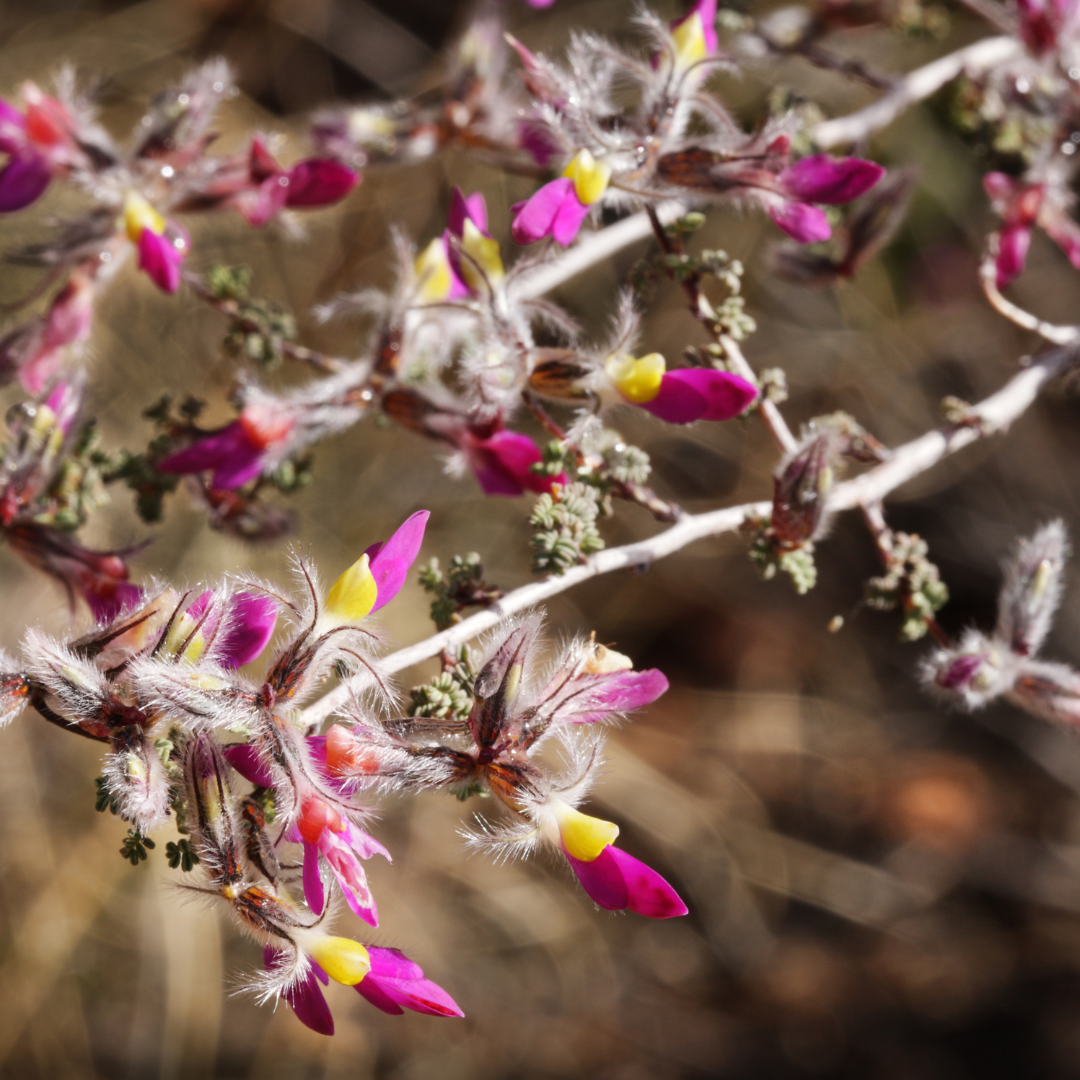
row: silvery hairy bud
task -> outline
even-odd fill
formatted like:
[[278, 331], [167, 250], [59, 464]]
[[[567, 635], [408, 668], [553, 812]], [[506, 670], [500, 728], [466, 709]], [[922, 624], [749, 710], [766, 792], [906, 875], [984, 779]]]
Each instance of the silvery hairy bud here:
[[112, 736], [112, 752], [106, 757], [103, 771], [108, 791], [121, 817], [137, 826], [144, 835], [163, 824], [169, 815], [170, 789], [168, 777], [153, 742], [137, 726], [126, 726], [118, 729]]
[[1080, 674], [1063, 664], [1040, 661], [1022, 661], [1014, 685], [1008, 696], [1011, 701], [1027, 711], [1050, 721], [1074, 725], [1080, 724]]
[[969, 711], [980, 709], [996, 698], [1011, 691], [1017, 677], [1021, 660], [1000, 642], [974, 630], [969, 630], [956, 648], [936, 650], [925, 662], [922, 669], [923, 683], [932, 691], [952, 704]]
[[1028, 540], [1022, 540], [1005, 567], [1005, 580], [1000, 594], [998, 620], [995, 636], [1021, 657], [1034, 655], [1042, 644], [1050, 628], [1052, 618], [1060, 600], [1062, 572], [1068, 552], [1068, 541], [1063, 523], [1059, 520], [1047, 524]]

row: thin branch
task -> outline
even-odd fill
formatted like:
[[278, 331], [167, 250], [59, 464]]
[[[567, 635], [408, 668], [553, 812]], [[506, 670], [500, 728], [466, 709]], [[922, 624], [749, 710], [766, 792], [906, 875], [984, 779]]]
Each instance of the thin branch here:
[[982, 40], [939, 59], [904, 76], [895, 87], [871, 105], [850, 115], [822, 122], [811, 128], [809, 134], [817, 147], [824, 150], [858, 141], [889, 124], [910, 106], [928, 97], [965, 71], [976, 71], [986, 69], [1019, 55], [1022, 45], [1013, 37], [999, 36]]
[[[793, 453], [798, 448], [798, 442], [776, 404], [767, 398], [762, 398], [758, 408], [759, 414], [776, 443], [785, 454]], [[748, 362], [735, 341], [726, 335], [720, 335], [720, 343], [733, 371], [760, 388], [758, 377]]]
[[[380, 662], [380, 670], [393, 674], [462, 644], [493, 627], [507, 617], [539, 603], [593, 577], [621, 569], [640, 570], [698, 540], [737, 530], [748, 516], [768, 517], [773, 506], [768, 500], [691, 515], [651, 538], [620, 547], [603, 550], [565, 573], [515, 589], [494, 605], [423, 641], [390, 654]], [[1044, 386], [1074, 363], [1076, 349], [1064, 346], [1041, 355], [1000, 390], [972, 409], [968, 422], [931, 431], [897, 449], [889, 460], [857, 478], [838, 485], [829, 497], [830, 508], [838, 510], [878, 504], [889, 493], [962, 448], [983, 437], [1002, 431], [1027, 410]], [[348, 702], [364, 683], [364, 676], [355, 676], [306, 709], [302, 718], [310, 729]]]
[[[624, 248], [649, 236], [652, 228], [647, 212], [639, 212], [603, 229], [585, 235], [582, 240], [555, 259], [529, 272], [522, 282], [520, 295], [525, 299], [537, 299], [589, 269], [613, 256]], [[658, 204], [655, 212], [662, 223], [669, 223], [686, 214], [687, 206], [675, 201]]]
[[1075, 342], [1080, 336], [1080, 328], [1073, 326], [1065, 326], [1049, 323], [1026, 311], [1003, 296], [997, 287], [995, 259], [988, 257], [983, 262], [980, 268], [980, 280], [985, 296], [993, 307], [1002, 315], [1023, 329], [1035, 332], [1051, 343], [1059, 345], [1066, 345]]

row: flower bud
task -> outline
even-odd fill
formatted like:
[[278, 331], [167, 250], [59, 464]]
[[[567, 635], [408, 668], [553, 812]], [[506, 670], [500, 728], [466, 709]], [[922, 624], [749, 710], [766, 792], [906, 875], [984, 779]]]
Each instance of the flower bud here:
[[1059, 519], [1043, 527], [1029, 540], [1021, 541], [1005, 568], [1005, 578], [1000, 596], [996, 636], [1020, 656], [1030, 656], [1037, 652], [1048, 633], [1053, 615], [1059, 603], [1064, 563], [1068, 553], [1068, 541], [1063, 523]]

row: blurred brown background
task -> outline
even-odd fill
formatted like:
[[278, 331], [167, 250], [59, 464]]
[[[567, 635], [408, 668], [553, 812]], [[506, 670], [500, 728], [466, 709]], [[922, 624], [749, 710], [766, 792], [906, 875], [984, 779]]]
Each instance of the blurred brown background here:
[[[343, 987], [328, 992], [339, 1034], [327, 1040], [229, 990], [259, 951], [172, 886], [161, 848], [135, 870], [117, 856], [124, 826], [92, 811], [99, 749], [27, 716], [0, 735], [0, 1076], [16, 1078], [383, 1078], [428, 1080], [840, 1077], [906, 1080], [1080, 1076], [1080, 744], [1004, 705], [977, 717], [944, 714], [917, 689], [913, 676], [926, 645], [899, 645], [895, 618], [859, 609], [860, 583], [878, 568], [861, 521], [847, 516], [819, 549], [819, 587], [798, 599], [786, 581], [759, 582], [738, 536], [700, 543], [641, 576], [598, 579], [550, 605], [557, 631], [591, 631], [672, 678], [672, 692], [611, 739], [610, 764], [592, 805], [621, 824], [624, 845], [668, 876], [688, 899], [691, 915], [665, 923], [599, 913], [554, 860], [502, 867], [464, 856], [456, 831], [475, 807], [435, 797], [388, 801], [380, 833], [397, 862], [369, 867], [384, 920], [373, 941], [405, 947], [465, 1008], [465, 1021], [382, 1016]], [[746, 261], [748, 308], [761, 327], [745, 348], [753, 364], [788, 370], [792, 424], [844, 407], [885, 442], [896, 445], [932, 426], [943, 394], [976, 400], [1001, 385], [1031, 342], [988, 311], [975, 286], [975, 254], [990, 220], [974, 155], [924, 107], [887, 130], [870, 149], [884, 164], [919, 163], [923, 172], [907, 225], [887, 254], [838, 291], [806, 292], [767, 276], [762, 255], [777, 234], [763, 219], [717, 211], [700, 240]], [[122, 134], [148, 97], [197, 58], [222, 53], [233, 63], [243, 91], [222, 120], [227, 139], [255, 125], [299, 132], [303, 113], [321, 103], [433, 85], [435, 51], [466, 15], [461, 5], [440, 0], [148, 0], [138, 3], [7, 2], [0, 7], [0, 94], [71, 61], [84, 76], [100, 76], [106, 124]], [[888, 506], [892, 525], [925, 536], [953, 595], [941, 618], [949, 630], [992, 622], [999, 561], [1016, 538], [1058, 514], [1077, 532], [1075, 402], [1060, 394], [1039, 402], [1008, 436], [975, 447], [900, 492]], [[456, 155], [423, 166], [372, 171], [343, 207], [309, 216], [304, 237], [250, 230], [237, 218], [192, 223], [195, 263], [249, 263], [256, 289], [298, 312], [306, 342], [348, 351], [360, 325], [317, 326], [302, 313], [342, 289], [388, 282], [387, 231], [396, 221], [423, 242], [441, 228], [451, 184], [486, 192], [496, 234], [506, 238], [507, 206], [530, 188]], [[423, 558], [480, 549], [491, 579], [509, 589], [529, 579], [523, 501], [484, 500], [473, 481], [448, 482], [428, 444], [368, 422], [318, 449], [314, 484], [292, 500], [298, 541], [331, 573], [420, 506], [434, 512]], [[107, 445], [141, 445], [150, 433], [139, 413], [166, 388], [209, 397], [222, 417], [231, 369], [220, 353], [221, 321], [187, 297], [165, 298], [132, 273], [111, 290], [94, 341], [94, 401]], [[652, 453], [658, 489], [694, 510], [768, 496], [775, 454], [759, 425], [701, 425], [683, 433], [628, 409], [614, 421]], [[283, 580], [285, 545], [251, 548], [214, 534], [182, 495], [135, 564], [138, 575], [194, 579], [243, 567]], [[794, 84], [838, 114], [869, 100], [869, 93], [792, 61], [765, 65], [721, 86], [751, 124], [773, 83]], [[572, 24], [624, 32], [631, 3], [561, 0], [546, 13], [506, 0], [510, 20], [531, 47], [557, 49]], [[62, 596], [0, 550], [0, 645], [15, 646], [28, 620], [66, 626]], [[1040, 236], [1016, 297], [1052, 319], [1075, 322], [1080, 280]], [[835, 47], [900, 71], [970, 38], [975, 29], [957, 12], [947, 40], [907, 42], [878, 31], [847, 35]], [[565, 287], [560, 299], [597, 331], [639, 249]], [[647, 345], [673, 356], [700, 338], [672, 290], [661, 292], [647, 326]], [[424, 596], [412, 584], [381, 618], [387, 638], [402, 645], [429, 633]], [[127, 544], [146, 533], [122, 492], [89, 531], [99, 544]], [[1080, 583], [1075, 575], [1046, 654], [1079, 664]], [[632, 506], [606, 528], [610, 545], [648, 534], [658, 527]], [[31, 216], [0, 220], [0, 245], [7, 247], [39, 227]], [[0, 299], [17, 297], [28, 279], [10, 271]], [[825, 631], [835, 613], [847, 617], [840, 634]]]

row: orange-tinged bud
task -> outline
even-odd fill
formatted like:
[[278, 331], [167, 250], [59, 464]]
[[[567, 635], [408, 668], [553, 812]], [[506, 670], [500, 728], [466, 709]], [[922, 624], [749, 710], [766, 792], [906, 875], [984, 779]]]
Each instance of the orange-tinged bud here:
[[303, 801], [300, 817], [297, 823], [298, 830], [305, 841], [316, 845], [324, 829], [328, 829], [333, 832], [340, 832], [343, 827], [342, 819], [337, 810], [315, 795]]
[[375, 773], [378, 769], [378, 758], [371, 750], [361, 746], [344, 725], [336, 724], [330, 727], [326, 734], [326, 762], [329, 773], [333, 776], [338, 777], [360, 773]]

